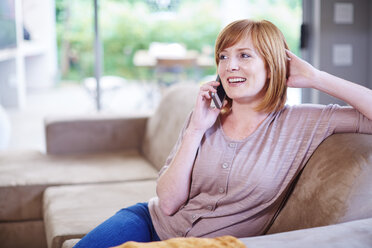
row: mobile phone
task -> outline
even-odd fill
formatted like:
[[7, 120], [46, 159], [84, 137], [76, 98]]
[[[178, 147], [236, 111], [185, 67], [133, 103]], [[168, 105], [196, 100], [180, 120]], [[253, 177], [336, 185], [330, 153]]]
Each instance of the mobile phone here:
[[211, 95], [215, 106], [220, 109], [224, 106], [223, 105], [226, 94], [221, 81], [219, 75], [217, 75], [216, 81], [220, 82], [220, 85], [215, 89], [217, 89], [217, 93], [212, 93]]

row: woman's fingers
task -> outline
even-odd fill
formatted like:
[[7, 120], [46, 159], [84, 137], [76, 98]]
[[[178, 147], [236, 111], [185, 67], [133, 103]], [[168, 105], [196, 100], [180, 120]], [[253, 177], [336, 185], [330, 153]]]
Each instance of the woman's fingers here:
[[213, 81], [211, 82], [209, 82], [202, 85], [200, 89], [204, 91], [207, 91], [216, 92], [216, 88], [214, 87], [216, 87], [221, 83]]
[[210, 98], [211, 100], [211, 93], [215, 93], [217, 92], [216, 87], [221, 83], [213, 81], [203, 84], [200, 88], [200, 95], [209, 100]]
[[209, 91], [203, 91], [202, 93], [201, 91], [201, 96], [202, 96], [207, 99], [211, 99], [211, 95]]
[[293, 60], [291, 59], [298, 57], [296, 55], [289, 50], [287, 49], [285, 49], [286, 53], [287, 57], [288, 55], [288, 60]]

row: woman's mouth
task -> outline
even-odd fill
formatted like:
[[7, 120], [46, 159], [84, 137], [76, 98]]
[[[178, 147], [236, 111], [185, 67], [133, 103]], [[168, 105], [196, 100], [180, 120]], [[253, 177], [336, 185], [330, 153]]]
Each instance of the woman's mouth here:
[[244, 83], [246, 80], [246, 78], [238, 77], [231, 77], [227, 79], [228, 83], [231, 84], [237, 84]]

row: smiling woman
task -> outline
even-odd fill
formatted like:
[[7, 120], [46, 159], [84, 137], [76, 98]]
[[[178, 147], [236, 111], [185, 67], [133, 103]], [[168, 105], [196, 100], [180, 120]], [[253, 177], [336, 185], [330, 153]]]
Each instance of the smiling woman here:
[[[247, 18], [255, 20], [261, 20], [263, 19], [268, 20], [275, 24], [283, 33], [286, 39], [288, 45], [291, 51], [298, 55], [300, 54], [300, 32], [302, 21], [302, 0], [251, 0], [247, 1], [243, 0], [221, 0], [221, 4], [222, 4], [224, 23], [229, 23], [235, 20]], [[288, 88], [287, 93], [287, 104], [293, 105], [302, 103], [302, 90], [298, 88]]]
[[[216, 41], [215, 56], [216, 62], [218, 66], [218, 73], [227, 92], [229, 104], [230, 106], [233, 92], [240, 94], [244, 94], [244, 88], [250, 89], [255, 101], [255, 109], [258, 111], [270, 112], [282, 109], [286, 101], [286, 93], [287, 57], [284, 50], [289, 48], [283, 35], [270, 21], [255, 22], [248, 20], [240, 20], [230, 24], [221, 32]], [[228, 84], [233, 81], [235, 82], [239, 81], [239, 84]]]
[[[291, 184], [303, 168], [315, 149], [329, 136], [337, 132], [362, 133], [372, 133], [372, 112], [369, 107], [372, 103], [372, 91], [318, 70], [289, 51], [283, 36], [277, 27], [268, 21], [253, 21], [244, 19], [232, 23], [222, 30], [216, 42], [216, 59], [223, 86], [231, 100], [231, 111], [224, 113], [218, 108], [211, 106], [212, 97], [210, 93], [216, 93], [220, 82], [212, 81], [201, 85], [193, 110], [189, 115], [179, 136], [178, 140], [159, 173], [156, 190], [157, 196], [150, 199], [148, 203], [138, 204], [121, 210], [90, 232], [75, 247], [109, 247], [121, 242], [133, 240], [144, 242], [170, 239], [176, 237], [215, 237], [227, 235], [238, 237], [246, 237], [264, 234], [284, 201]], [[353, 107], [310, 105], [284, 106], [287, 85], [291, 87], [311, 87], [348, 101]], [[229, 37], [234, 35], [232, 42], [225, 42]]]

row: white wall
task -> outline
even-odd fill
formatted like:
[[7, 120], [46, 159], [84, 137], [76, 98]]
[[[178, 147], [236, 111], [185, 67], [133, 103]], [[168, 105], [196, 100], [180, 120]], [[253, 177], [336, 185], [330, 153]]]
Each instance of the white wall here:
[[55, 82], [57, 73], [57, 55], [56, 32], [55, 9], [55, 4], [54, 0], [23, 0], [23, 17], [25, 26], [31, 34], [31, 44], [35, 53], [35, 56], [27, 56], [25, 63], [26, 75], [25, 73], [26, 86], [28, 89], [48, 87], [52, 86]]
[[[8, 108], [22, 108], [25, 104], [27, 90], [38, 88], [52, 87], [56, 81], [57, 71], [57, 55], [55, 17], [55, 4], [54, 0], [15, 0], [16, 6], [17, 47], [13, 48], [8, 48], [0, 50], [0, 104]], [[22, 23], [31, 34], [31, 41], [24, 41]]]

